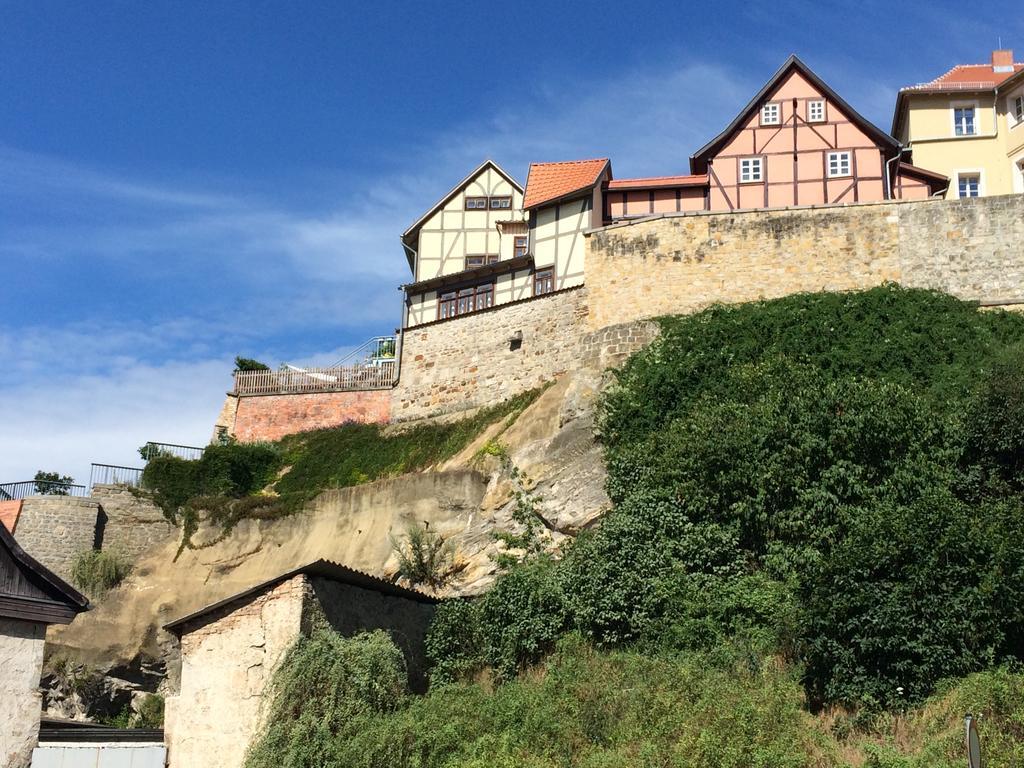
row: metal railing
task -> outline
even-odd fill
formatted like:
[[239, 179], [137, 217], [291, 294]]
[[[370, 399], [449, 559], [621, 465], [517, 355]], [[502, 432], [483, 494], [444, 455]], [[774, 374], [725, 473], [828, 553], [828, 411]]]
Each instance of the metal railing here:
[[173, 456], [188, 460], [197, 460], [202, 457], [206, 447], [189, 446], [174, 444], [159, 443], [150, 441], [146, 443], [143, 458], [147, 461], [157, 456]]
[[91, 467], [89, 489], [97, 485], [126, 485], [134, 487], [139, 487], [144, 469], [138, 468], [92, 463]]
[[69, 483], [32, 480], [0, 484], [0, 501], [25, 499], [29, 497], [42, 495], [83, 497], [87, 495], [87, 488], [83, 485]]
[[325, 368], [291, 368], [275, 371], [235, 371], [234, 376], [234, 394], [279, 394], [336, 391], [355, 391], [390, 388], [394, 384], [396, 364], [393, 359], [379, 359], [375, 362]]

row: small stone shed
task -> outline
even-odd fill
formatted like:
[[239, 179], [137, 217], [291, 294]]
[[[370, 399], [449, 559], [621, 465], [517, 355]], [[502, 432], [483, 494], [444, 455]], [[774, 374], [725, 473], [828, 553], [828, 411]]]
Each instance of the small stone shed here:
[[424, 638], [439, 599], [371, 576], [327, 560], [318, 560], [202, 609], [164, 626], [180, 640], [181, 671], [179, 693], [166, 700], [165, 731], [171, 768], [233, 768], [240, 766], [269, 703], [265, 695], [273, 673], [288, 649], [302, 636], [325, 623], [344, 635], [379, 629], [387, 631], [404, 653], [413, 690], [424, 690], [426, 685]]
[[88, 599], [70, 586], [24, 551], [4, 524], [0, 524], [0, 768], [22, 768], [28, 766], [32, 750], [36, 743], [41, 717], [41, 695], [39, 687], [47, 625], [69, 623], [79, 613], [88, 608]]

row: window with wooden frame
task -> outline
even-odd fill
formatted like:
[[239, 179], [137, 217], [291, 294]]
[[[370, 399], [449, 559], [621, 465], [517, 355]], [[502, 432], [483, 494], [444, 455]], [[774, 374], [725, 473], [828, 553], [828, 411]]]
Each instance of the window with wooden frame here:
[[553, 267], [534, 271], [534, 283], [533, 290], [534, 296], [540, 296], [554, 291], [554, 274]]
[[739, 162], [739, 179], [741, 183], [750, 183], [763, 181], [763, 157], [749, 157], [747, 158], [741, 158]]
[[845, 177], [851, 175], [851, 154], [849, 151], [828, 153], [827, 162], [827, 174], [829, 178]]
[[479, 267], [495, 263], [499, 261], [499, 254], [476, 254], [474, 255], [467, 255], [465, 258], [465, 268], [467, 269]]
[[486, 210], [488, 206], [488, 198], [484, 196], [467, 196], [465, 199], [465, 210]]
[[760, 125], [765, 126], [777, 125], [781, 124], [781, 103], [777, 102], [768, 102], [762, 106], [760, 117]]
[[511, 209], [512, 201], [511, 196], [495, 196], [490, 198], [490, 208], [493, 210], [506, 210]]
[[1024, 124], [1024, 94], [1014, 96], [1011, 102], [1010, 112], [1011, 120], [1013, 127]]
[[515, 236], [514, 241], [513, 256], [517, 258], [525, 256], [528, 254], [529, 246], [529, 238], [526, 234], [522, 236]]
[[438, 319], [447, 319], [481, 310], [493, 306], [494, 294], [494, 287], [493, 282], [479, 285], [466, 287], [441, 293], [438, 300]]
[[825, 122], [826, 116], [825, 99], [812, 99], [807, 102], [807, 122], [812, 123]]

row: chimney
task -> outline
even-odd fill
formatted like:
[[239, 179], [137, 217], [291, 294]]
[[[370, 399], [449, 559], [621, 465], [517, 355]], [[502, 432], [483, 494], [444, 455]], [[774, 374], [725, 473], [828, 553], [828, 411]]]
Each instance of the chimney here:
[[991, 59], [993, 71], [998, 73], [1005, 72], [1013, 72], [1013, 51], [1008, 49], [1002, 50], [996, 50], [992, 52]]

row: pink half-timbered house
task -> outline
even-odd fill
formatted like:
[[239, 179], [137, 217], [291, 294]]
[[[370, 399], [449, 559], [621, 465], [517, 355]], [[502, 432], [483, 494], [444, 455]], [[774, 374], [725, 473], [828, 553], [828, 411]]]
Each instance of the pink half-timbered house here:
[[605, 186], [605, 219], [611, 221], [653, 214], [694, 211], [726, 211], [793, 206], [858, 203], [898, 199], [922, 199], [944, 191], [949, 179], [901, 161], [902, 149], [898, 141], [865, 119], [796, 56], [792, 55], [720, 134], [691, 156], [689, 175], [612, 180]]

